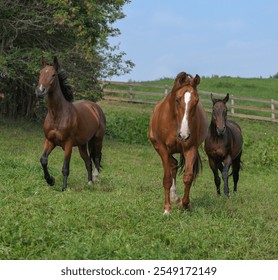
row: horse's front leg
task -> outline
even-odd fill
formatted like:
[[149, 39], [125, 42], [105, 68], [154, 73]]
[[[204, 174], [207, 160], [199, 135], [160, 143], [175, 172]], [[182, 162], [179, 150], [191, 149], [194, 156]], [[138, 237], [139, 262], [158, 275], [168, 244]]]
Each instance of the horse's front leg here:
[[209, 157], [209, 164], [212, 171], [214, 175], [214, 180], [218, 196], [219, 195], [221, 194], [220, 190], [220, 186], [221, 182], [220, 178], [218, 174], [218, 169], [217, 165], [214, 160]]
[[187, 209], [189, 210], [191, 209], [190, 202], [189, 193], [190, 195], [190, 190], [194, 177], [194, 164], [198, 164], [196, 163], [197, 157], [197, 151], [195, 148], [186, 152], [184, 155], [186, 159], [185, 171], [183, 179], [184, 185], [184, 195], [181, 202], [181, 206], [183, 209]]
[[231, 196], [230, 195], [230, 193], [228, 185], [228, 176], [229, 176], [228, 174], [229, 168], [232, 162], [232, 160], [230, 156], [226, 156], [228, 157], [224, 160], [224, 166], [222, 172], [222, 176], [224, 183], [224, 192], [227, 197]]
[[67, 142], [64, 148], [64, 162], [62, 170], [63, 178], [63, 184], [62, 191], [65, 191], [67, 187], [67, 179], [69, 175], [70, 171], [70, 162], [72, 150], [72, 144], [71, 142]]
[[55, 147], [55, 145], [51, 142], [49, 140], [45, 139], [44, 146], [44, 150], [42, 155], [40, 159], [41, 164], [44, 172], [44, 177], [47, 183], [51, 186], [52, 186], [55, 184], [55, 180], [54, 177], [49, 174], [48, 167], [48, 157], [52, 151]]
[[171, 167], [170, 164], [169, 159], [169, 155], [166, 149], [159, 149], [161, 150], [157, 150], [161, 158], [163, 166], [164, 172], [163, 183], [165, 199], [164, 204], [164, 215], [166, 215], [170, 214], [171, 205], [170, 204], [170, 189], [172, 185]]

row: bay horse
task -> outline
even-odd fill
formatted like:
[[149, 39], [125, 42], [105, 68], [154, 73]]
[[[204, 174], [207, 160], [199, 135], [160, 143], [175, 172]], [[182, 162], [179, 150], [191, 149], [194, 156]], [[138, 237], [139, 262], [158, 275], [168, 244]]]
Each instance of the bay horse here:
[[[62, 168], [63, 182], [62, 191], [65, 191], [67, 187], [67, 181], [70, 171], [69, 167], [73, 146], [78, 146], [80, 157], [84, 160], [88, 175], [88, 183], [97, 182], [101, 166], [102, 148], [106, 125], [106, 118], [100, 106], [95, 103], [88, 101], [81, 101], [73, 102], [73, 93], [71, 88], [67, 82], [67, 73], [60, 68], [57, 57], [54, 56], [53, 65], [48, 64], [44, 59], [42, 61], [43, 67], [40, 73], [38, 86], [36, 92], [38, 96], [47, 96], [48, 112], [43, 127], [45, 136], [44, 149], [40, 160], [44, 173], [44, 177], [47, 183], [52, 186], [55, 184], [55, 179], [49, 174], [48, 167], [48, 157], [52, 151], [56, 146], [60, 146], [64, 151], [64, 163]], [[92, 159], [96, 168], [92, 175]]]
[[205, 151], [208, 156], [209, 164], [214, 176], [214, 181], [216, 186], [217, 194], [220, 195], [220, 178], [218, 174], [218, 169], [222, 173], [222, 177], [224, 182], [224, 194], [229, 197], [230, 193], [228, 185], [228, 174], [230, 166], [232, 165], [232, 172], [234, 184], [234, 192], [237, 192], [237, 185], [239, 178], [239, 172], [241, 168], [241, 157], [242, 153], [243, 139], [240, 126], [233, 121], [227, 119], [227, 108], [226, 104], [230, 98], [228, 93], [224, 99], [215, 99], [211, 93], [211, 98], [213, 105], [212, 116], [207, 137], [205, 141]]
[[[198, 149], [201, 144], [205, 139], [207, 134], [208, 124], [207, 117], [198, 96], [197, 87], [200, 82], [200, 78], [197, 74], [194, 78], [185, 72], [180, 72], [175, 79], [174, 85], [170, 93], [156, 105], [150, 121], [149, 136], [150, 141], [161, 158], [164, 171], [163, 184], [165, 197], [164, 208], [164, 214], [170, 214], [170, 201], [180, 205], [184, 209], [190, 209], [189, 191], [193, 181], [197, 176], [201, 167], [201, 161]], [[177, 196], [176, 189], [176, 175], [179, 167], [182, 171], [185, 166], [183, 179], [184, 185], [184, 195], [182, 199]], [[180, 154], [180, 163], [172, 156], [177, 153]]]

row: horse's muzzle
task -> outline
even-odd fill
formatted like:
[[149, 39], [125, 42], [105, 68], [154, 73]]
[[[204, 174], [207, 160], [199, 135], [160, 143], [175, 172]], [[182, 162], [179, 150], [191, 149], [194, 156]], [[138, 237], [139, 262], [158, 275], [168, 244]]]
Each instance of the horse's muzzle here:
[[225, 134], [226, 130], [226, 126], [224, 126], [221, 128], [217, 127], [216, 130], [218, 136], [223, 136]]
[[187, 141], [190, 137], [190, 133], [189, 133], [185, 136], [184, 136], [180, 133], [178, 133], [178, 138], [179, 140], [184, 142]]
[[36, 88], [35, 93], [37, 97], [41, 97], [45, 96], [47, 91], [45, 87], [40, 87], [42, 86]]

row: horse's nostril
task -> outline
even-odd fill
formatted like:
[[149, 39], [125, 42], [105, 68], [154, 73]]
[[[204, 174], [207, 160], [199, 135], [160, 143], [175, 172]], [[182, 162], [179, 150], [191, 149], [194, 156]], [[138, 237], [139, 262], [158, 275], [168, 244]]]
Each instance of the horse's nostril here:
[[185, 141], [190, 138], [190, 133], [189, 133], [185, 136], [184, 136], [180, 133], [178, 133], [178, 139], [181, 141]]

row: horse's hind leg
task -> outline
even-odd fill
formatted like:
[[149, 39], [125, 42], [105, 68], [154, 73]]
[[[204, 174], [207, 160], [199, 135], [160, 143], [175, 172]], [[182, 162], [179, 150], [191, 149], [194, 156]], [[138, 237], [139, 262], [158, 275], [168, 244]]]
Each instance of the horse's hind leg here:
[[87, 149], [87, 144], [81, 146], [78, 146], [80, 155], [84, 162], [87, 170], [88, 176], [88, 183], [89, 185], [92, 184], [92, 163], [91, 159], [88, 154]]
[[98, 183], [99, 182], [98, 177], [100, 171], [101, 165], [102, 153], [102, 149], [103, 137], [94, 137], [96, 138], [92, 138], [88, 143], [88, 147], [91, 159], [93, 160], [95, 167], [95, 168], [93, 172], [93, 181], [94, 183]]
[[44, 177], [47, 183], [51, 186], [52, 186], [55, 184], [55, 180], [54, 177], [49, 174], [48, 167], [48, 157], [52, 151], [55, 147], [55, 145], [51, 142], [46, 139], [44, 145], [44, 150], [42, 155], [40, 159], [41, 164], [43, 168], [44, 173]]
[[221, 180], [218, 173], [218, 168], [214, 161], [210, 158], [209, 159], [209, 164], [212, 171], [214, 175], [214, 180], [218, 196], [219, 195], [221, 194], [220, 189]]
[[63, 178], [63, 182], [62, 191], [65, 191], [67, 187], [67, 179], [69, 175], [70, 171], [70, 162], [72, 151], [72, 145], [71, 141], [68, 141], [65, 146], [64, 149], [64, 162], [62, 170]]
[[241, 165], [241, 156], [242, 152], [240, 152], [240, 154], [233, 160], [232, 165], [233, 175], [234, 187], [234, 191], [236, 194], [237, 190], [237, 185], [239, 178], [239, 172]]
[[170, 190], [170, 198], [171, 202], [174, 202], [178, 204], [180, 203], [180, 198], [178, 196], [176, 192], [176, 176], [178, 168], [178, 162], [172, 155], [170, 158], [171, 171], [172, 179], [172, 184]]

